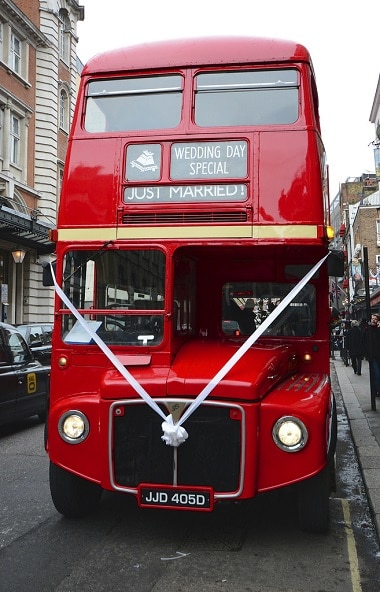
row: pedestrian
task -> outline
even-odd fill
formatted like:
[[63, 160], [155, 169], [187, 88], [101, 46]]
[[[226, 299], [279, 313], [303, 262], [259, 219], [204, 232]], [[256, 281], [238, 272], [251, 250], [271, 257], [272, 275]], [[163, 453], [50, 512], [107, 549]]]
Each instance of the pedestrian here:
[[362, 317], [360, 321], [359, 322], [359, 327], [361, 335], [361, 343], [363, 354], [363, 359], [367, 360], [368, 362], [368, 347], [366, 341], [366, 331], [368, 327], [368, 323], [365, 317]]
[[362, 337], [358, 321], [352, 319], [350, 329], [348, 330], [347, 337], [347, 347], [351, 361], [351, 364], [355, 374], [360, 376], [361, 374], [362, 361], [364, 356], [363, 346], [361, 337]]
[[368, 356], [369, 362], [372, 363], [374, 385], [377, 397], [380, 397], [380, 315], [376, 313], [373, 313], [369, 324], [363, 333], [363, 343]]
[[350, 323], [348, 321], [344, 321], [341, 325], [340, 335], [341, 337], [341, 349], [340, 354], [345, 366], [349, 365], [348, 353], [349, 354], [347, 343], [347, 339], [348, 331], [350, 327]]
[[241, 312], [239, 319], [239, 324], [241, 331], [243, 335], [249, 335], [253, 333], [256, 329], [256, 325], [255, 320], [256, 316], [254, 312], [254, 303], [253, 299], [249, 298], [245, 303], [244, 309]]

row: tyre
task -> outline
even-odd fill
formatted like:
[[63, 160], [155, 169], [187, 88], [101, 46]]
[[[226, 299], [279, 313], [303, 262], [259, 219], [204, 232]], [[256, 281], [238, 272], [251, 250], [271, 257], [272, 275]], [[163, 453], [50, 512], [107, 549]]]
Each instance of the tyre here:
[[330, 496], [332, 493], [336, 493], [337, 489], [336, 468], [336, 461], [335, 456], [334, 456], [328, 466], [329, 468], [329, 486]]
[[47, 419], [47, 411], [45, 411], [38, 414], [39, 421], [42, 423], [45, 423]]
[[58, 512], [68, 518], [81, 518], [93, 512], [97, 507], [100, 501], [102, 493], [102, 488], [98, 485], [77, 476], [63, 469], [50, 462], [49, 475], [51, 496], [54, 505]]
[[330, 481], [331, 467], [329, 463], [319, 474], [299, 484], [298, 489], [298, 515], [299, 525], [302, 530], [315, 533], [323, 533], [328, 530], [330, 513], [329, 507], [330, 485]]
[[331, 430], [329, 448], [327, 458], [329, 469], [329, 479], [330, 493], [336, 492], [336, 467], [335, 456], [337, 440], [337, 411], [335, 397], [333, 397], [332, 408], [332, 413]]

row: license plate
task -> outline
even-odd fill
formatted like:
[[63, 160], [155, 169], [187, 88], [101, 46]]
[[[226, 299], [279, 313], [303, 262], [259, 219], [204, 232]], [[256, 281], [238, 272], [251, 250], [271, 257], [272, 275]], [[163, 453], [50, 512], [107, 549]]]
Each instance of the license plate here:
[[140, 507], [150, 508], [154, 507], [189, 510], [206, 511], [213, 511], [213, 488], [203, 488], [173, 487], [141, 484], [139, 487], [138, 498], [138, 503]]

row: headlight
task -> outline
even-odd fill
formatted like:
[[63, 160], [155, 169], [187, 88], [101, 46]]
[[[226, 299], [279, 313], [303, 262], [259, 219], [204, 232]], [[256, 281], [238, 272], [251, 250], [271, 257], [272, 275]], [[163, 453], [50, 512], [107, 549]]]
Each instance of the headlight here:
[[306, 428], [302, 421], [297, 418], [289, 416], [286, 416], [279, 419], [275, 424], [272, 431], [272, 437], [277, 446], [281, 449], [288, 452], [295, 452], [300, 450], [306, 445], [308, 438], [308, 433]]
[[58, 427], [60, 435], [64, 441], [75, 444], [83, 442], [88, 435], [89, 431], [89, 423], [87, 418], [82, 412], [75, 410], [67, 412], [61, 416]]

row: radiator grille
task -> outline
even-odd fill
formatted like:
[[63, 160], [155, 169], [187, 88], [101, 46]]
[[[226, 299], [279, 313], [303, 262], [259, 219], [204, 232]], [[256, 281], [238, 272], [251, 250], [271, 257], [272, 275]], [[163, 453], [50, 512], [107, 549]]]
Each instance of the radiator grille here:
[[166, 213], [160, 212], [156, 213], [152, 212], [130, 213], [126, 213], [122, 214], [121, 221], [123, 225], [151, 225], [158, 224], [162, 225], [177, 224], [187, 225], [193, 223], [242, 223], [247, 221], [247, 211], [233, 211], [209, 212], [205, 211], [199, 212], [170, 212]]
[[[188, 440], [178, 448], [178, 485], [199, 486], [211, 486], [217, 492], [230, 492], [238, 490], [240, 470], [240, 456], [241, 422], [235, 419], [231, 420], [228, 407], [204, 406], [198, 408], [186, 422], [185, 426], [189, 436]], [[173, 448], [167, 445], [161, 440], [162, 432], [161, 425], [162, 419], [146, 405], [125, 405], [123, 416], [114, 416], [114, 472], [116, 483], [123, 487], [137, 487], [139, 483], [171, 484], [173, 480]], [[167, 410], [163, 407], [165, 415]]]

